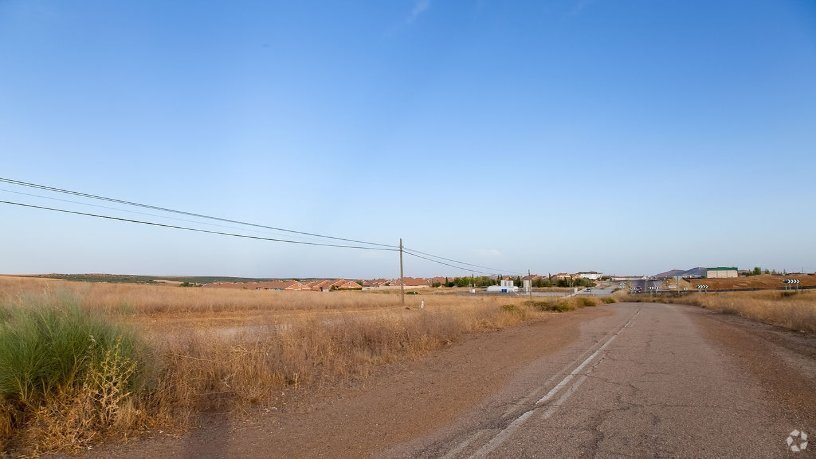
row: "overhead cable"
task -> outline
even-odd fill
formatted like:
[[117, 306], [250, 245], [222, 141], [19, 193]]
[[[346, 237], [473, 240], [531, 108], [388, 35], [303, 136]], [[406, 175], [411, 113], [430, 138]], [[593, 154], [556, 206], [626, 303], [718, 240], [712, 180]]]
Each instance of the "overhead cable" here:
[[344, 248], [364, 250], [393, 251], [399, 251], [399, 248], [384, 248], [313, 242], [282, 239], [225, 232], [180, 226], [119, 217], [68, 210], [9, 201], [0, 200], [0, 204], [4, 204], [37, 209], [63, 213], [106, 219], [139, 224], [196, 232], [226, 236], [259, 240], [314, 246]]
[[0, 182], [26, 187], [82, 197], [155, 210], [218, 221], [296, 234], [360, 244], [398, 249], [398, 246], [360, 240], [345, 238], [289, 229], [218, 217], [195, 213], [135, 202], [86, 193], [22, 181], [0, 177]]

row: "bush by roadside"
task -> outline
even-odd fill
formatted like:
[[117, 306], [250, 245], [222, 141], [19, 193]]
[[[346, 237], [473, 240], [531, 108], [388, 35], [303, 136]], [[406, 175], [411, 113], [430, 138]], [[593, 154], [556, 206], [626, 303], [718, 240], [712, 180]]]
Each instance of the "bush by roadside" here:
[[70, 304], [58, 306], [34, 304], [27, 308], [0, 306], [0, 445], [9, 442], [17, 431], [25, 431], [22, 441], [35, 446], [34, 450], [74, 449], [89, 445], [100, 434], [116, 428], [129, 429], [138, 417], [133, 405], [133, 395], [144, 383], [145, 360], [139, 352], [141, 346], [133, 334], [121, 327], [113, 325]]

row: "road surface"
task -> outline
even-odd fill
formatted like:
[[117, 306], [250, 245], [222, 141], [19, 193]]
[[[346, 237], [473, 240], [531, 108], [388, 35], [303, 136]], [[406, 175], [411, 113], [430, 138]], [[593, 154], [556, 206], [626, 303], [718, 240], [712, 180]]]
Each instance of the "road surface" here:
[[[503, 331], [479, 335], [415, 362], [385, 367], [360, 384], [332, 387], [319, 394], [252, 416], [251, 422], [217, 418], [206, 420], [201, 428], [179, 439], [158, 436], [121, 447], [98, 450], [99, 456], [320, 457], [606, 457], [618, 456], [773, 457], [793, 454], [785, 440], [795, 430], [816, 434], [816, 338], [693, 307], [657, 304], [615, 304], [578, 311]], [[798, 455], [812, 457], [813, 446]]]

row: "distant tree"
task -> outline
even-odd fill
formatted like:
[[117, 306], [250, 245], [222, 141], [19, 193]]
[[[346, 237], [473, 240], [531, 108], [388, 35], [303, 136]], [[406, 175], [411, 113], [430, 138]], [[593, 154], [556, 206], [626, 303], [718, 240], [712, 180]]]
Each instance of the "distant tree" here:
[[552, 287], [553, 283], [548, 279], [541, 277], [543, 278], [538, 278], [533, 281], [533, 287], [539, 288], [546, 287]]
[[762, 269], [759, 267], [754, 267], [752, 273], [752, 275], [759, 275], [762, 273]]

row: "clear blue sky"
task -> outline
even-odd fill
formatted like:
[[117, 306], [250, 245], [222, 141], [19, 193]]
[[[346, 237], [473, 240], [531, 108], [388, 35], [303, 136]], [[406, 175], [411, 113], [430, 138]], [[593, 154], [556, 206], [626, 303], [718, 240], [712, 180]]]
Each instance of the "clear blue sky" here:
[[[407, 246], [476, 264], [542, 272], [597, 270], [612, 273], [652, 273], [675, 267], [730, 265], [816, 271], [816, 3], [810, 1], [639, 1], [587, 0], [514, 2], [485, 0], [220, 2], [0, 0], [0, 176], [270, 225], [389, 243], [405, 238]], [[0, 205], [0, 272], [96, 272], [273, 276], [393, 277], [399, 273], [395, 254], [301, 247], [152, 228]], [[407, 275], [461, 274], [455, 270], [407, 258]], [[1, 192], [0, 199], [84, 210], [101, 210]]]

